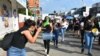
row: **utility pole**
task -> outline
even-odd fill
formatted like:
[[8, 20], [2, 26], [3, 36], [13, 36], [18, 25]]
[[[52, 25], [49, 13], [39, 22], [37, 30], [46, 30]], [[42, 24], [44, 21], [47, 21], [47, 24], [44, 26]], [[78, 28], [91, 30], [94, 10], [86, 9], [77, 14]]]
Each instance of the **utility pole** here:
[[26, 0], [26, 16], [28, 16], [28, 1]]

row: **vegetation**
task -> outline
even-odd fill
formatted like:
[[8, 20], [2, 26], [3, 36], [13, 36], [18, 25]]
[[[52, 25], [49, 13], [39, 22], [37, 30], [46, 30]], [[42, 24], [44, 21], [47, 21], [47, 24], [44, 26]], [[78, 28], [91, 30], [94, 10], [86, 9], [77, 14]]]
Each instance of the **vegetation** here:
[[[20, 8], [22, 9], [18, 9], [18, 13], [23, 14], [25, 15], [26, 13], [26, 9], [22, 8], [24, 9]], [[29, 9], [28, 11], [28, 15], [30, 15], [31, 17], [32, 13]]]

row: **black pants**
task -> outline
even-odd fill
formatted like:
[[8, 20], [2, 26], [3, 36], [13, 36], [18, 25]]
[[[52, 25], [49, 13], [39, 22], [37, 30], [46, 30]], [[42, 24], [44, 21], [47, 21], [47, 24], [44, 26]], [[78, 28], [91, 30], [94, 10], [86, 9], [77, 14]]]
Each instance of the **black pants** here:
[[100, 46], [100, 38], [99, 36], [98, 43]]
[[83, 49], [84, 47], [84, 30], [80, 30], [81, 36], [81, 45]]
[[46, 50], [47, 48], [47, 54], [49, 54], [50, 46], [50, 40], [44, 40], [44, 46]]

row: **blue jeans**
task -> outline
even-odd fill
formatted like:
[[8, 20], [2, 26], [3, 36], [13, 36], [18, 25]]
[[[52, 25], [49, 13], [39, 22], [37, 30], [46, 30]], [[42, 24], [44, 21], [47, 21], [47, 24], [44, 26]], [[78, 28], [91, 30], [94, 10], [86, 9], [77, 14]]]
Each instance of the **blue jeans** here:
[[85, 40], [85, 49], [86, 47], [88, 49], [88, 53], [91, 53], [91, 51], [93, 43], [94, 37], [92, 33], [90, 32], [85, 32], [84, 38]]
[[62, 41], [64, 41], [65, 35], [66, 28], [61, 28], [61, 31]]
[[26, 52], [25, 49], [21, 49], [14, 47], [10, 47], [8, 51], [7, 52], [7, 56], [26, 56]]
[[57, 45], [58, 45], [58, 39], [59, 33], [59, 29], [54, 29], [53, 35], [54, 34], [55, 35], [53, 39], [54, 40], [54, 44]]

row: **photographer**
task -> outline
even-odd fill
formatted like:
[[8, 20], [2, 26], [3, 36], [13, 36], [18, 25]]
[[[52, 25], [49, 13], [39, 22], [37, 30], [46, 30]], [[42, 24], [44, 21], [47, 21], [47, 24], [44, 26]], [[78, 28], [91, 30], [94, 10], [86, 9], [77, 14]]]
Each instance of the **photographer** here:
[[[7, 52], [7, 56], [26, 56], [26, 53], [25, 46], [27, 42], [34, 43], [36, 40], [38, 36], [41, 31], [41, 27], [37, 28], [36, 27], [36, 23], [33, 21], [29, 19], [27, 19], [24, 24], [24, 27], [23, 27], [16, 32], [13, 39], [12, 44], [8, 51]], [[35, 31], [37, 32], [32, 36], [31, 32], [32, 32]]]

